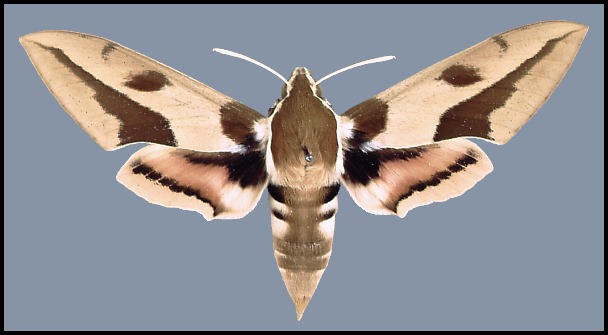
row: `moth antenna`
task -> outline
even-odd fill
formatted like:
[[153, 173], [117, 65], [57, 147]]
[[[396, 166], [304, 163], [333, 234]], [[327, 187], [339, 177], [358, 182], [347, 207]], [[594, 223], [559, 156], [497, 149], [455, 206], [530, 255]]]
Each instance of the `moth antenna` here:
[[375, 63], [382, 62], [394, 59], [397, 58], [394, 56], [382, 56], [384, 57], [380, 57], [367, 60], [359, 62], [341, 69], [333, 72], [329, 74], [317, 81], [316, 80], [316, 85], [318, 85], [323, 81], [331, 77], [340, 73], [351, 69], [357, 67], [364, 65]]
[[288, 81], [282, 76], [277, 72], [268, 66], [247, 56], [231, 51], [219, 48], [214, 48], [213, 51], [226, 55], [242, 59], [248, 61], [261, 67], [267, 70], [272, 73], [278, 77], [286, 84], [288, 84]]

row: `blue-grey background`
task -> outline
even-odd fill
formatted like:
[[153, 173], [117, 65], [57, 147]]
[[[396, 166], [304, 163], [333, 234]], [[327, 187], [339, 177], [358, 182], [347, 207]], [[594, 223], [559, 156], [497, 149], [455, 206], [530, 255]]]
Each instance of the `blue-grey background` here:
[[[4, 5], [4, 329], [67, 330], [345, 329], [468, 330], [574, 329], [597, 330], [604, 329], [604, 5], [481, 6], [464, 5], [387, 6], [277, 5], [125, 6], [78, 6]], [[65, 29], [103, 36], [167, 64], [264, 113], [280, 95], [281, 82], [271, 74], [251, 64], [211, 52], [214, 46], [238, 51], [262, 61], [287, 77], [295, 66], [307, 66], [316, 78], [357, 61], [384, 55], [397, 55], [397, 60], [352, 70], [323, 83], [324, 93], [338, 114], [418, 71], [495, 34], [532, 22], [559, 19], [577, 21], [591, 27], [574, 64], [549, 101], [512, 141], [502, 147], [478, 141], [494, 163], [495, 171], [460, 198], [415, 209], [403, 218], [370, 215], [356, 206], [343, 188], [331, 262], [301, 322], [296, 321], [293, 304], [282, 281], [273, 256], [266, 192], [253, 212], [241, 220], [207, 222], [198, 214], [149, 204], [115, 181], [115, 173], [141, 144], [105, 153], [61, 108], [44, 86], [18, 42], [18, 36], [45, 29]]]

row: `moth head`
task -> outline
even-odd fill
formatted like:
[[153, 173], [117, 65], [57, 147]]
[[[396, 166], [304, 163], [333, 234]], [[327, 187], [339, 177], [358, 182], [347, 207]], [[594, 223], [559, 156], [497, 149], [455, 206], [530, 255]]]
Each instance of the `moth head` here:
[[311, 75], [309, 70], [304, 67], [297, 67], [292, 73], [290, 77], [282, 90], [281, 95], [282, 99], [293, 92], [303, 92], [307, 94], [313, 93], [316, 97], [321, 97], [321, 88], [314, 79]]

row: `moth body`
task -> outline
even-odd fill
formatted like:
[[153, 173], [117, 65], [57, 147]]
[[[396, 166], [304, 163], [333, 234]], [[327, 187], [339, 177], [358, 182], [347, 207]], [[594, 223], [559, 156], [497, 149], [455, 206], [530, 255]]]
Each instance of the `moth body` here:
[[296, 68], [289, 79], [283, 95], [272, 110], [269, 118], [270, 124], [270, 144], [268, 150], [269, 191], [274, 252], [280, 272], [295, 305], [298, 319], [300, 319], [326, 268], [331, 254], [338, 200], [337, 195], [340, 185], [342, 158], [340, 144], [338, 138], [338, 117], [333, 111], [327, 101], [320, 96], [321, 91], [306, 68]]

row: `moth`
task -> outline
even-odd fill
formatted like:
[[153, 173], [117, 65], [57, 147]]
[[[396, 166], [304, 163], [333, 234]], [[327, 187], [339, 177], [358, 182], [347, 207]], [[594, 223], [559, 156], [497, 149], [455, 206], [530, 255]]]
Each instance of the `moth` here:
[[253, 209], [267, 187], [269, 196], [274, 253], [279, 270], [300, 320], [327, 266], [331, 253], [338, 202], [337, 194], [342, 183], [360, 207], [371, 214], [403, 216], [413, 208], [459, 196], [491, 172], [493, 166], [484, 152], [466, 137], [478, 138], [497, 144], [505, 144], [530, 119], [549, 97], [570, 67], [589, 27], [568, 21], [548, 21], [528, 25], [499, 34], [427, 68], [338, 115], [322, 94], [320, 85], [306, 68], [297, 67], [284, 82], [280, 96], [266, 117], [241, 103], [171, 68], [107, 39], [70, 31], [43, 31], [22, 36], [20, 41], [43, 81], [67, 113], [105, 150], [114, 150], [132, 143], [143, 142], [150, 144], [132, 155], [117, 174], [117, 181], [153, 204], [200, 212], [206, 220], [242, 218]]

